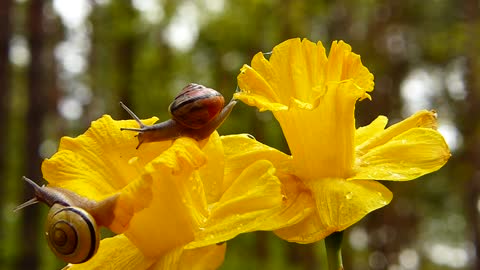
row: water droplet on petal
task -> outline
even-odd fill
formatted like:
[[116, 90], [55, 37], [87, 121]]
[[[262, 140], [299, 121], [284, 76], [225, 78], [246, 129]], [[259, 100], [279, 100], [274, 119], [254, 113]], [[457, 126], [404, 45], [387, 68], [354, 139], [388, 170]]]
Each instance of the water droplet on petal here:
[[348, 200], [352, 199], [353, 195], [353, 193], [352, 192], [348, 192], [345, 196], [346, 199]]

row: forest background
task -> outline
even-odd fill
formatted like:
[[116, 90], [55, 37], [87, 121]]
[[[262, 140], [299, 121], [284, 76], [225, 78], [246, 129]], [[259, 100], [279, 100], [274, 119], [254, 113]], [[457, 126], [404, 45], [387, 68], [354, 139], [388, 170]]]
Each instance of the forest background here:
[[[453, 157], [440, 171], [407, 183], [386, 183], [395, 195], [391, 204], [374, 212], [346, 231], [343, 252], [345, 269], [480, 269], [480, 12], [479, 0], [433, 0], [429, 1], [363, 0], [355, 1], [297, 0], [179, 0], [0, 0], [0, 7], [0, 252], [0, 269], [58, 269], [64, 264], [53, 256], [44, 239], [43, 226], [47, 210], [46, 206], [34, 206], [13, 214], [14, 207], [32, 196], [32, 192], [21, 179], [22, 175], [42, 182], [41, 161], [55, 153], [61, 136], [78, 136], [88, 128], [91, 122], [106, 113], [117, 119], [130, 119], [118, 104], [121, 100], [143, 118], [155, 115], [162, 119], [168, 118], [167, 107], [177, 92], [192, 81], [217, 89], [228, 99], [233, 95], [240, 67], [259, 51], [268, 52], [277, 44], [289, 38], [299, 37], [322, 41], [328, 50], [332, 41], [340, 39], [350, 44], [376, 78], [372, 100], [357, 104], [356, 118], [358, 127], [367, 124], [380, 114], [385, 115], [394, 123], [420, 109], [436, 109], [439, 117], [439, 129], [449, 143]], [[223, 269], [325, 269], [323, 242], [301, 245], [282, 241], [270, 232], [257, 232], [239, 236], [229, 242]], [[262, 142], [288, 153], [288, 148], [277, 123], [269, 112], [261, 113], [243, 104], [238, 104], [230, 117], [219, 130], [220, 134], [250, 133]]]

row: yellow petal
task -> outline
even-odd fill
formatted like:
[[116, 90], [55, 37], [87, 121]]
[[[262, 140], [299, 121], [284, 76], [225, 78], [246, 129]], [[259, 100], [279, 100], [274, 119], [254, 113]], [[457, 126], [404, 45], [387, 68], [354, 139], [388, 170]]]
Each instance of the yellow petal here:
[[325, 50], [321, 43], [315, 44], [305, 39], [302, 41], [298, 38], [288, 40], [278, 45], [274, 48], [269, 61], [264, 58], [263, 54], [259, 53], [253, 58], [251, 67], [245, 65], [242, 69], [237, 79], [240, 87], [244, 92], [237, 93], [235, 97], [250, 105], [259, 107], [260, 111], [267, 110], [275, 111], [288, 109], [292, 100], [296, 100], [300, 103], [314, 103], [325, 91], [325, 66], [326, 61]]
[[142, 210], [149, 205], [152, 199], [152, 179], [147, 176], [142, 176], [142, 177], [132, 182], [125, 187], [119, 192], [114, 210], [114, 218], [111, 224], [107, 225], [113, 232], [118, 233], [122, 233], [128, 228], [130, 221], [134, 214]]
[[245, 169], [225, 192], [217, 203], [211, 205], [211, 214], [203, 225], [195, 234], [195, 241], [186, 246], [189, 248], [205, 246], [225, 241], [230, 239], [241, 233], [247, 232], [259, 229], [262, 223], [280, 208], [282, 197], [279, 179], [275, 175], [275, 170], [270, 162], [263, 160], [259, 160]]
[[[59, 151], [50, 158], [45, 160], [42, 165], [42, 170], [44, 177], [51, 186], [57, 186], [71, 190], [82, 196], [98, 201], [120, 190], [130, 182], [138, 177], [138, 168], [129, 163], [130, 158], [138, 156], [140, 167], [151, 160], [170, 144], [158, 144], [157, 147], [149, 148], [156, 150], [139, 151], [135, 149], [137, 141], [133, 134], [126, 131], [120, 131], [120, 127], [134, 127], [138, 126], [134, 120], [120, 121], [114, 121], [110, 116], [106, 115], [93, 122], [91, 127], [82, 135], [75, 138], [63, 137], [60, 142]], [[143, 120], [145, 124], [155, 123], [156, 117], [147, 120]]]
[[204, 164], [206, 160], [203, 152], [199, 149], [196, 141], [188, 138], [180, 138], [175, 141], [172, 146], [151, 162], [146, 167], [147, 173], [145, 177], [151, 177], [153, 182], [152, 187], [152, 194], [153, 198], [148, 208], [141, 211], [132, 218], [129, 229], [125, 233], [134, 244], [143, 252], [148, 256], [160, 256], [173, 249], [184, 245], [193, 239], [194, 223], [191, 212], [190, 205], [185, 203], [191, 197], [185, 189], [185, 182], [190, 180], [194, 171]]
[[356, 155], [360, 156], [367, 152], [371, 149], [377, 146], [384, 144], [391, 139], [396, 136], [408, 130], [413, 128], [420, 127], [436, 129], [437, 125], [437, 117], [436, 112], [433, 111], [421, 110], [408, 118], [396, 124], [389, 127], [382, 132], [377, 134], [369, 139], [360, 144], [357, 144], [356, 149]]
[[178, 248], [162, 256], [149, 270], [169, 270], [173, 269], [182, 270], [211, 270], [219, 268], [223, 262], [226, 249], [226, 243], [218, 245], [213, 245], [199, 248], [191, 249]]
[[155, 182], [162, 181], [162, 183], [155, 183], [153, 190], [153, 198], [151, 206], [138, 213], [131, 219], [129, 229], [124, 233], [146, 256], [153, 257], [160, 256], [172, 249], [176, 247], [182, 246], [193, 239], [193, 229], [188, 210], [181, 200], [181, 196], [172, 182], [179, 179], [169, 176], [165, 176], [161, 179], [155, 178]]
[[[357, 87], [365, 92], [369, 92], [373, 90], [374, 85], [373, 76], [361, 62], [360, 56], [352, 52], [350, 45], [349, 45], [342, 41], [334, 41], [331, 46], [328, 58], [327, 73], [327, 81], [337, 81], [352, 80]], [[362, 99], [368, 96], [362, 96], [361, 99]]]
[[287, 227], [276, 230], [274, 232], [277, 236], [285, 240], [290, 242], [294, 242], [304, 244], [311, 243], [319, 241], [323, 239], [330, 234], [330, 230], [324, 227], [320, 220], [317, 210], [311, 212], [307, 215], [299, 222]]
[[224, 166], [225, 162], [224, 157], [224, 151], [222, 142], [217, 132], [215, 132], [209, 137], [208, 141], [202, 149], [202, 150], [207, 158], [206, 164], [199, 169], [200, 178], [202, 181], [205, 192], [207, 203], [210, 203], [218, 201], [223, 191]]
[[[214, 132], [210, 138], [199, 143], [192, 139], [185, 137], [177, 139], [176, 143], [172, 147], [172, 151], [168, 151], [164, 157], [169, 154], [168, 160], [177, 160], [176, 164], [184, 164], [177, 168], [173, 163], [170, 166], [174, 169], [173, 174], [184, 174], [181, 181], [176, 181], [176, 187], [179, 193], [182, 197], [182, 202], [188, 210], [192, 225], [195, 228], [202, 224], [209, 213], [207, 195], [216, 196], [222, 188], [215, 186], [214, 183], [222, 184], [223, 172], [222, 162], [223, 154], [223, 150], [219, 141], [218, 133]], [[160, 158], [154, 161], [158, 163], [165, 162], [168, 158]], [[150, 172], [156, 172], [156, 166], [149, 167]], [[211, 195], [209, 188], [214, 188]], [[201, 177], [207, 177], [210, 179], [204, 179]], [[180, 145], [182, 147], [175, 147]], [[188, 172], [188, 174], [183, 173]]]
[[190, 177], [186, 178], [182, 181], [177, 181], [177, 188], [182, 197], [183, 203], [186, 207], [192, 223], [192, 228], [197, 228], [201, 226], [205, 221], [209, 214], [209, 207], [206, 196], [206, 191], [203, 185], [202, 179], [198, 171], [193, 171]]
[[184, 250], [183, 246], [172, 249], [158, 258], [157, 262], [148, 269], [149, 270], [161, 270], [178, 269], [179, 265], [180, 259]]
[[[259, 107], [260, 111], [267, 110], [277, 111], [285, 110], [295, 104], [304, 104], [304, 108], [313, 108], [318, 106], [318, 98], [324, 94], [328, 84], [332, 82], [337, 83], [341, 81], [351, 80], [355, 86], [365, 92], [373, 91], [373, 76], [361, 63], [360, 56], [351, 52], [351, 47], [342, 41], [332, 43], [328, 60], [325, 54], [325, 49], [320, 41], [316, 44], [304, 39], [295, 38], [286, 41], [274, 47], [269, 61], [260, 53], [254, 56], [251, 67], [244, 65], [238, 77], [239, 88], [244, 92], [236, 93], [235, 97], [250, 105]], [[366, 93], [361, 98], [369, 97]], [[305, 106], [308, 102], [311, 106]]]
[[292, 162], [292, 158], [276, 149], [263, 144], [257, 141], [249, 135], [245, 134], [241, 134], [237, 135], [221, 136], [226, 160], [225, 163], [225, 175], [224, 190], [227, 189], [236, 178], [246, 167], [259, 160], [264, 159], [270, 161], [277, 169], [277, 174], [293, 174]]
[[[241, 100], [245, 103], [251, 106], [256, 106], [260, 111], [271, 110], [285, 110], [289, 108], [280, 102], [280, 100], [268, 82], [257, 71], [250, 67], [246, 65], [244, 65], [241, 70], [240, 74], [238, 76], [238, 80], [239, 86], [243, 91], [234, 94], [234, 98]], [[257, 54], [253, 59], [264, 56], [260, 54]], [[268, 61], [265, 65], [269, 65]], [[265, 59], [262, 60], [266, 61]]]
[[357, 222], [369, 213], [388, 204], [392, 198], [392, 194], [386, 187], [375, 181], [368, 181], [358, 180], [348, 181], [344, 179], [336, 178], [328, 178], [315, 181], [309, 182], [310, 188], [315, 198], [319, 220], [315, 225], [318, 231], [323, 231], [325, 236], [331, 233], [344, 230], [350, 226]]
[[293, 171], [291, 167], [291, 157], [275, 149], [261, 143], [252, 138], [247, 135], [230, 135], [228, 136], [222, 136], [222, 141], [224, 145], [226, 160], [226, 183], [231, 183], [232, 180], [241, 173], [243, 169], [249, 166], [259, 160], [267, 160], [273, 163], [276, 169], [276, 175], [279, 177], [282, 184], [282, 192], [283, 196], [281, 208], [261, 225], [263, 230], [271, 230], [295, 224], [310, 214], [316, 207], [310, 192], [299, 179], [292, 175]]
[[267, 220], [263, 223], [262, 228], [264, 230], [273, 230], [294, 225], [308, 217], [316, 211], [316, 207], [315, 202], [309, 189], [305, 186], [301, 180], [291, 175], [284, 175], [280, 178], [282, 185], [283, 201], [280, 209]]
[[[325, 50], [321, 43], [315, 44], [305, 39], [302, 41], [298, 38], [285, 41], [274, 47], [270, 59], [270, 63], [274, 70], [275, 77], [265, 79], [274, 82], [273, 87], [280, 100], [280, 103], [288, 105], [292, 97], [303, 102], [313, 103], [318, 96], [323, 94], [325, 86], [325, 65], [326, 61]], [[257, 68], [252, 61], [252, 67], [257, 70]]]
[[122, 234], [113, 237], [104, 239], [100, 242], [100, 245], [96, 255], [91, 259], [85, 263], [66, 266], [64, 269], [75, 270], [75, 269], [90, 270], [116, 269], [120, 270], [124, 269], [127, 270], [136, 269], [138, 270], [147, 269], [155, 262], [154, 258], [148, 258], [138, 249]]
[[361, 219], [370, 212], [386, 205], [392, 200], [392, 193], [382, 185], [374, 181], [347, 181], [343, 179], [329, 178], [331, 179], [323, 179], [309, 183], [316, 203], [316, 211], [295, 225], [274, 231], [280, 237], [285, 240], [300, 243], [310, 243], [318, 241], [324, 238], [334, 232], [344, 230]]
[[357, 157], [357, 172], [351, 179], [367, 179], [390, 180], [400, 181], [411, 180], [439, 169], [446, 163], [450, 156], [448, 147], [441, 134], [435, 130], [428, 128], [413, 128], [393, 138], [384, 144], [371, 149], [364, 155]]
[[281, 200], [280, 183], [277, 177], [275, 177], [275, 169], [269, 161], [263, 160], [259, 160], [248, 167], [242, 172], [232, 184], [223, 194], [219, 201], [213, 206], [211, 217], [220, 219], [234, 212], [238, 214], [241, 213], [248, 213], [252, 210], [267, 209], [278, 206]]
[[375, 136], [384, 130], [386, 125], [387, 125], [388, 121], [387, 117], [383, 116], [378, 116], [377, 118], [368, 125], [363, 127], [358, 128], [355, 133], [355, 145], [360, 145], [369, 139]]
[[226, 249], [227, 243], [213, 245], [194, 249], [185, 249], [181, 257], [180, 261], [179, 270], [213, 270], [219, 268], [222, 264], [224, 260]]

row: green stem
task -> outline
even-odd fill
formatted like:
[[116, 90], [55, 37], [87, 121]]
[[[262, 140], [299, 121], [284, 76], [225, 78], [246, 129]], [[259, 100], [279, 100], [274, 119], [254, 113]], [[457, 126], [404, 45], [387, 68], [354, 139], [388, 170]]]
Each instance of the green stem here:
[[343, 267], [341, 251], [342, 240], [343, 236], [343, 232], [336, 232], [332, 234], [325, 238], [325, 243], [327, 256], [328, 268], [330, 270], [341, 270], [345, 269]]

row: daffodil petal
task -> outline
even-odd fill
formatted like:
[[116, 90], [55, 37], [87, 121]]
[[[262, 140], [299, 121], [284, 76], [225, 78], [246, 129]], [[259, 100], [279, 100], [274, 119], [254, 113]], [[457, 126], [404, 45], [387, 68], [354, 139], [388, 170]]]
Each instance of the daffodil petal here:
[[327, 60], [324, 47], [321, 43], [315, 44], [305, 39], [303, 41], [297, 38], [288, 40], [278, 45], [274, 48], [269, 61], [264, 58], [263, 54], [259, 53], [253, 58], [251, 67], [245, 65], [242, 69], [238, 77], [239, 86], [244, 92], [237, 93], [235, 97], [250, 105], [258, 107], [260, 111], [267, 110], [276, 111], [283, 110], [287, 110], [293, 98], [298, 103], [315, 103], [315, 100], [324, 93], [325, 74], [324, 65]]
[[[182, 145], [182, 148], [173, 147], [168, 159], [173, 160], [178, 159], [181, 163], [185, 163], [181, 167], [174, 169], [173, 174], [182, 174], [181, 181], [178, 180], [175, 182], [177, 190], [182, 197], [182, 201], [188, 210], [193, 227], [198, 228], [209, 214], [207, 196], [210, 187], [214, 188], [215, 196], [222, 187], [213, 186], [213, 182], [217, 182], [221, 184], [223, 176], [222, 160], [215, 160], [223, 157], [223, 152], [216, 131], [209, 140], [200, 143], [190, 138], [185, 137], [177, 139], [175, 146]], [[153, 165], [150, 169], [151, 172], [156, 172], [157, 168]], [[156, 159], [156, 163], [162, 162], [167, 159]], [[205, 170], [214, 170], [218, 172], [208, 172]], [[204, 179], [201, 177], [210, 177], [213, 179]], [[175, 150], [177, 148], [180, 150]]]
[[365, 154], [357, 158], [358, 169], [355, 175], [351, 179], [369, 179], [402, 181], [411, 180], [439, 169], [448, 161], [450, 154], [448, 147], [443, 137], [438, 131], [427, 128], [413, 128], [393, 138], [385, 144], [375, 147]]
[[312, 213], [301, 221], [291, 226], [275, 230], [275, 234], [285, 240], [304, 244], [319, 241], [334, 232], [344, 230], [361, 219], [367, 214], [374, 210], [382, 207], [388, 204], [392, 198], [392, 193], [382, 185], [374, 181], [347, 181], [343, 179], [324, 179], [311, 183], [310, 187], [316, 202], [316, 211]]
[[222, 242], [221, 244], [217, 244], [198, 248], [192, 249], [185, 249], [180, 259], [179, 270], [213, 270], [219, 268], [222, 264], [224, 260], [227, 244]]
[[214, 245], [191, 249], [184, 249], [183, 247], [177, 248], [160, 257], [157, 262], [147, 270], [169, 270], [173, 269], [182, 270], [213, 270], [220, 267], [224, 260], [226, 248], [226, 243]]
[[129, 239], [122, 234], [109, 238], [103, 239], [100, 243], [99, 248], [95, 256], [87, 262], [80, 264], [72, 264], [68, 265], [63, 269], [74, 270], [78, 269], [87, 270], [108, 269], [129, 270], [134, 269], [138, 270], [147, 269], [155, 262], [154, 258], [145, 257], [145, 255], [131, 243]]
[[[354, 85], [366, 92], [372, 91], [374, 86], [373, 76], [361, 62], [360, 55], [356, 54], [351, 51], [351, 46], [342, 41], [333, 41], [329, 52], [328, 59], [326, 81], [331, 82], [349, 80], [353, 81]], [[366, 95], [359, 98], [363, 99], [367, 97]]]
[[357, 222], [369, 213], [388, 204], [392, 198], [392, 193], [385, 187], [381, 184], [375, 181], [366, 181], [360, 180], [348, 181], [344, 179], [336, 178], [327, 178], [310, 182], [309, 185], [315, 199], [317, 208], [317, 212], [319, 216], [319, 223], [315, 225], [319, 231], [323, 231], [327, 235], [334, 232], [344, 230], [350, 226]]
[[290, 226], [278, 229], [274, 231], [276, 235], [286, 241], [299, 243], [304, 244], [311, 243], [322, 240], [324, 238], [331, 232], [325, 228], [321, 222], [317, 210], [309, 213], [300, 221]]
[[[286, 105], [281, 103], [278, 96], [276, 95], [271, 86], [257, 71], [248, 65], [244, 65], [242, 68], [240, 73], [237, 78], [238, 80], [239, 86], [243, 91], [234, 94], [234, 98], [238, 99], [251, 106], [256, 106], [260, 111], [271, 110], [285, 110], [289, 108]], [[259, 53], [254, 58], [254, 61], [263, 63], [266, 61], [255, 60], [264, 56]], [[268, 61], [265, 65], [269, 65]], [[264, 69], [263, 64], [261, 69]]]
[[171, 250], [159, 257], [155, 264], [151, 266], [148, 270], [159, 270], [178, 269], [179, 265], [180, 259], [184, 250], [184, 247], [178, 247]]
[[[145, 164], [151, 160], [170, 144], [158, 144], [155, 150], [139, 151], [135, 149], [137, 142], [132, 132], [120, 131], [120, 127], [138, 127], [137, 123], [133, 120], [115, 121], [110, 116], [106, 115], [93, 122], [91, 127], [82, 135], [75, 138], [63, 137], [60, 142], [59, 151], [50, 158], [45, 160], [42, 165], [43, 176], [51, 186], [58, 186], [73, 191], [82, 196], [98, 201], [113, 193], [117, 192], [138, 176], [138, 168], [129, 164], [130, 159], [137, 156], [141, 163]], [[142, 121], [146, 124], [155, 123], [157, 117]]]
[[257, 141], [251, 136], [247, 134], [241, 134], [237, 135], [230, 135], [221, 137], [224, 149], [225, 157], [226, 158], [224, 188], [229, 187], [232, 181], [247, 167], [251, 164], [259, 160], [264, 159], [273, 163], [277, 170], [277, 174], [293, 174], [292, 158], [289, 156], [276, 149], [263, 144]]
[[165, 151], [146, 166], [147, 174], [143, 177], [151, 177], [153, 182], [152, 187], [152, 200], [149, 206], [135, 215], [131, 220], [129, 228], [125, 233], [134, 244], [143, 252], [148, 256], [160, 256], [175, 248], [180, 247], [193, 240], [194, 234], [194, 222], [192, 219], [191, 205], [186, 203], [190, 197], [189, 191], [185, 189], [185, 181], [189, 181], [196, 170], [207, 161], [203, 153], [199, 148], [196, 141], [188, 138], [180, 138], [175, 141], [172, 146]]
[[[239, 87], [244, 92], [236, 93], [235, 97], [250, 105], [259, 107], [260, 111], [266, 110], [279, 111], [285, 110], [293, 104], [305, 104], [301, 107], [313, 109], [318, 105], [318, 98], [324, 95], [327, 84], [333, 82], [338, 83], [342, 81], [351, 80], [355, 86], [365, 92], [373, 90], [373, 75], [361, 63], [360, 56], [351, 52], [351, 47], [342, 41], [332, 43], [328, 59], [325, 53], [325, 49], [320, 41], [316, 44], [305, 39], [294, 38], [286, 41], [274, 47], [269, 61], [260, 53], [254, 56], [251, 67], [244, 65], [238, 77]], [[370, 97], [364, 93], [360, 98]], [[309, 103], [314, 106], [304, 106]]]
[[[271, 81], [275, 83], [273, 87], [280, 100], [280, 103], [289, 104], [292, 97], [303, 102], [313, 103], [317, 96], [323, 94], [324, 90], [325, 77], [323, 76], [325, 72], [324, 67], [326, 60], [325, 49], [321, 43], [316, 44], [306, 39], [301, 40], [298, 38], [285, 41], [274, 47], [270, 59], [270, 63], [274, 70], [275, 76], [271, 78], [266, 78], [269, 82]], [[252, 61], [252, 66], [255, 70], [256, 67]]]
[[237, 135], [221, 136], [224, 145], [226, 160], [226, 166], [225, 173], [226, 183], [231, 183], [232, 179], [240, 174], [242, 170], [259, 160], [267, 160], [273, 163], [276, 169], [276, 175], [279, 177], [282, 184], [282, 190], [283, 196], [281, 209], [262, 224], [262, 230], [271, 230], [295, 224], [310, 214], [316, 208], [310, 192], [299, 179], [293, 176], [293, 169], [291, 165], [292, 160], [291, 157], [275, 149], [261, 143], [257, 141], [250, 136], [245, 134]]
[[118, 233], [122, 233], [128, 228], [130, 221], [134, 214], [142, 210], [149, 205], [152, 199], [152, 179], [147, 176], [143, 177], [143, 175], [140, 179], [133, 181], [121, 190], [118, 195], [114, 209], [114, 218], [111, 224], [107, 225], [113, 232]]
[[277, 206], [281, 199], [280, 181], [278, 179], [275, 175], [275, 169], [269, 161], [263, 160], [259, 160], [246, 168], [223, 194], [219, 201], [213, 206], [211, 217], [221, 219], [225, 216], [227, 216], [233, 213], [241, 214], [251, 212], [251, 210], [266, 209]]
[[437, 114], [433, 111], [421, 110], [416, 113], [408, 118], [400, 122], [389, 127], [382, 132], [378, 133], [374, 136], [360, 144], [356, 144], [356, 155], [360, 156], [367, 152], [371, 149], [377, 146], [384, 144], [394, 137], [410, 129], [419, 127], [435, 129], [437, 128]]
[[214, 203], [211, 207], [210, 215], [204, 224], [195, 232], [195, 241], [187, 245], [188, 248], [199, 247], [213, 244], [225, 241], [230, 239], [241, 233], [257, 230], [267, 218], [268, 218], [280, 208], [282, 197], [280, 182], [275, 175], [275, 170], [270, 162], [264, 160], [260, 160], [247, 167], [224, 193], [218, 202]]
[[202, 226], [206, 219], [209, 215], [209, 206], [206, 197], [206, 192], [200, 175], [197, 171], [193, 171], [190, 177], [186, 178], [182, 181], [177, 181], [177, 188], [180, 193], [182, 197], [182, 201], [187, 208], [193, 227], [196, 228]]
[[282, 185], [283, 198], [282, 202], [281, 209], [279, 210], [261, 225], [263, 230], [275, 230], [284, 227], [291, 226], [298, 223], [311, 215], [316, 209], [316, 205], [311, 193], [301, 180], [291, 175], [284, 175], [280, 178]]
[[223, 145], [220, 137], [216, 131], [210, 136], [208, 141], [202, 149], [205, 154], [207, 158], [207, 162], [204, 166], [200, 167], [199, 172], [201, 180], [202, 180], [206, 198], [207, 203], [211, 203], [217, 201], [220, 199], [223, 189], [224, 167], [225, 165]]
[[369, 139], [375, 136], [384, 130], [388, 122], [388, 118], [384, 116], [378, 116], [377, 118], [368, 125], [363, 127], [358, 128], [355, 133], [355, 145], [360, 145]]

